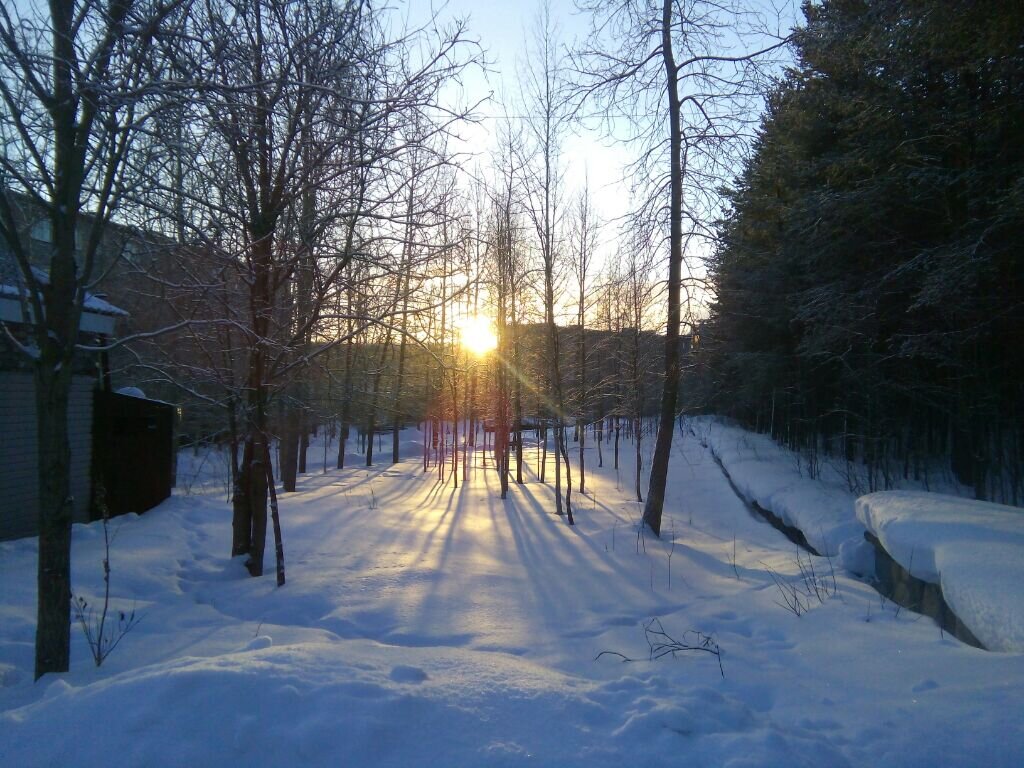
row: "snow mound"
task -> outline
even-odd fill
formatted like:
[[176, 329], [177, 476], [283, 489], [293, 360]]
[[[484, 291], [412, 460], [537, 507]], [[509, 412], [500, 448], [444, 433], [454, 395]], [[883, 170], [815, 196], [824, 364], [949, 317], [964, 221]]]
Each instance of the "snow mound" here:
[[[60, 679], [51, 683], [43, 699], [25, 707], [0, 714], [0, 730], [6, 737], [0, 752], [4, 765], [110, 765], [141, 765], [222, 766], [347, 765], [370, 766], [517, 764], [519, 759], [497, 760], [487, 750], [492, 741], [512, 741], [531, 754], [556, 752], [553, 764], [572, 764], [579, 738], [558, 747], [559, 713], [586, 705], [585, 688], [577, 693], [564, 677], [520, 660], [450, 649], [403, 649], [383, 647], [367, 641], [341, 642], [311, 642], [206, 658], [187, 657], [142, 668], [75, 687]], [[399, 656], [415, 659], [419, 667], [393, 665], [391, 660]], [[97, 726], [96, 712], [119, 713]], [[418, 687], [395, 686], [388, 680], [397, 677]]]
[[1024, 582], [1024, 512], [1017, 508], [925, 492], [887, 491], [862, 496], [856, 503], [857, 517], [879, 540], [891, 557], [916, 578], [940, 585], [947, 604], [988, 650], [1024, 652], [1024, 592], [1019, 588]]
[[802, 473], [794, 456], [779, 446], [769, 437], [727, 425], [717, 419], [700, 417], [692, 420], [694, 429], [725, 469], [738, 492], [747, 500], [772, 513], [788, 525], [799, 529], [813, 548], [821, 554], [837, 557], [842, 566], [854, 572], [864, 572], [870, 550], [863, 537], [864, 529], [854, 515], [854, 496], [848, 490], [809, 477]]

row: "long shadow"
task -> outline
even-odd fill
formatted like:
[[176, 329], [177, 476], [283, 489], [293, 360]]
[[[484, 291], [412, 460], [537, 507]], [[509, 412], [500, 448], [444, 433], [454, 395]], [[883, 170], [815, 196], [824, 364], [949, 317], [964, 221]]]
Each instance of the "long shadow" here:
[[[574, 596], [575, 584], [599, 581], [610, 586], [611, 590], [603, 599], [610, 605], [620, 605], [624, 610], [644, 612], [643, 607], [657, 597], [638, 586], [601, 547], [591, 536], [556, 522], [545, 508], [544, 501], [532, 489], [522, 489], [514, 501], [526, 504], [516, 503], [506, 508], [506, 516], [511, 534], [515, 542], [519, 559], [523, 563], [536, 598], [549, 606], [543, 614], [549, 618], [570, 618], [578, 612], [579, 602]], [[585, 557], [576, 541], [581, 541], [597, 555], [592, 558]]]
[[[436, 567], [440, 568], [447, 557], [446, 551], [453, 535], [457, 516], [461, 509], [462, 485], [459, 490], [451, 489], [448, 499], [434, 526], [426, 535], [419, 553], [421, 557], [427, 554], [433, 547], [434, 541], [437, 537], [439, 532], [447, 521], [448, 527], [442, 547], [441, 562]], [[428, 504], [424, 502], [419, 505], [419, 509], [426, 511], [436, 508], [436, 504]], [[439, 493], [430, 492], [429, 496], [436, 499]], [[434, 485], [443, 487], [439, 481]]]
[[[303, 477], [303, 489], [311, 496], [295, 507], [310, 510], [292, 518], [285, 525], [317, 526], [312, 549], [320, 550], [320, 542], [353, 542], [345, 573], [366, 574], [374, 562], [388, 562], [397, 574], [406, 569], [436, 569], [437, 573], [415, 575], [391, 592], [383, 609], [402, 615], [397, 627], [408, 636], [420, 630], [433, 638], [443, 621], [450, 620], [453, 633], [464, 620], [474, 627], [504, 600], [510, 601], [509, 613], [531, 623], [523, 631], [570, 628], [575, 620], [589, 620], [586, 609], [593, 601], [590, 584], [608, 585], [598, 602], [642, 615], [665, 600], [664, 593], [648, 591], [646, 580], [638, 584], [632, 564], [609, 553], [588, 518], [602, 516], [603, 526], [618, 520], [623, 534], [631, 530], [618, 493], [611, 491], [607, 474], [591, 471], [587, 482], [600, 497], [572, 495], [586, 501], [586, 508], [578, 508], [579, 527], [572, 528], [554, 514], [554, 490], [551, 483], [539, 484], [533, 461], [524, 462], [525, 486], [511, 482], [508, 500], [498, 500], [498, 478], [492, 465], [474, 467], [456, 492], [448, 482], [423, 476], [419, 457], [412, 456], [396, 466], [356, 467]], [[461, 581], [457, 567], [475, 568], [470, 561], [478, 557], [498, 560], [494, 593], [465, 595], [457, 591], [473, 584]], [[676, 551], [690, 561], [731, 576], [730, 564], [687, 547]], [[367, 514], [386, 516], [387, 525], [361, 526], [359, 518]], [[319, 505], [329, 505], [338, 499], [337, 514], [316, 515]], [[367, 509], [368, 488], [376, 484], [376, 510]], [[623, 535], [623, 547], [632, 545], [631, 535]], [[514, 602], [519, 600], [529, 601], [521, 612]], [[583, 600], [576, 593], [577, 587], [588, 592]], [[511, 586], [524, 585], [519, 596]], [[480, 593], [493, 588], [481, 583]], [[321, 556], [318, 551], [307, 554], [314, 559]]]

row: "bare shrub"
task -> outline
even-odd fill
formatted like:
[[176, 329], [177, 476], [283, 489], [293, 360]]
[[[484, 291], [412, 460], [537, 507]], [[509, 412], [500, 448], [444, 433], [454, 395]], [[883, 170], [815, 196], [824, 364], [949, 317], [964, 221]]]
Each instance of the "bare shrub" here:
[[97, 505], [101, 512], [104, 541], [103, 576], [104, 580], [104, 593], [102, 605], [98, 613], [90, 607], [88, 601], [81, 595], [72, 594], [71, 605], [74, 616], [88, 642], [95, 664], [98, 668], [120, 642], [141, 620], [141, 616], [137, 616], [134, 607], [128, 612], [118, 611], [116, 624], [110, 610], [110, 556], [111, 538], [109, 532], [109, 510], [105, 502], [104, 489], [100, 486], [97, 490]]

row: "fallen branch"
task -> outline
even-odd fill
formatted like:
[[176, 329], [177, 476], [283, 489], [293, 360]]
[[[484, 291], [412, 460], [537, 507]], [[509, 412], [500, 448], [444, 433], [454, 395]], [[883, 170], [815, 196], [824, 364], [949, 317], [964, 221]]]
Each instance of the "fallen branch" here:
[[[678, 640], [668, 635], [659, 619], [655, 617], [645, 623], [644, 630], [649, 649], [648, 661], [656, 660], [668, 655], [675, 657], [677, 653], [690, 652], [704, 652], [715, 656], [718, 661], [721, 676], [725, 678], [720, 647], [712, 636], [693, 630], [688, 630], [683, 633], [683, 640]], [[606, 650], [596, 654], [595, 661], [605, 655], [618, 656], [623, 663], [642, 660], [628, 657], [619, 652]]]

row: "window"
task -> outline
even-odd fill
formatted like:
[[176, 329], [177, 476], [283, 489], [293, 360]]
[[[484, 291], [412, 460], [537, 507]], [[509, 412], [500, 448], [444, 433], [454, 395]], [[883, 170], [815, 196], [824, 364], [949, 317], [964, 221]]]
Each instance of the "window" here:
[[45, 219], [36, 221], [32, 226], [31, 231], [31, 238], [41, 242], [52, 243], [52, 233], [50, 221]]

